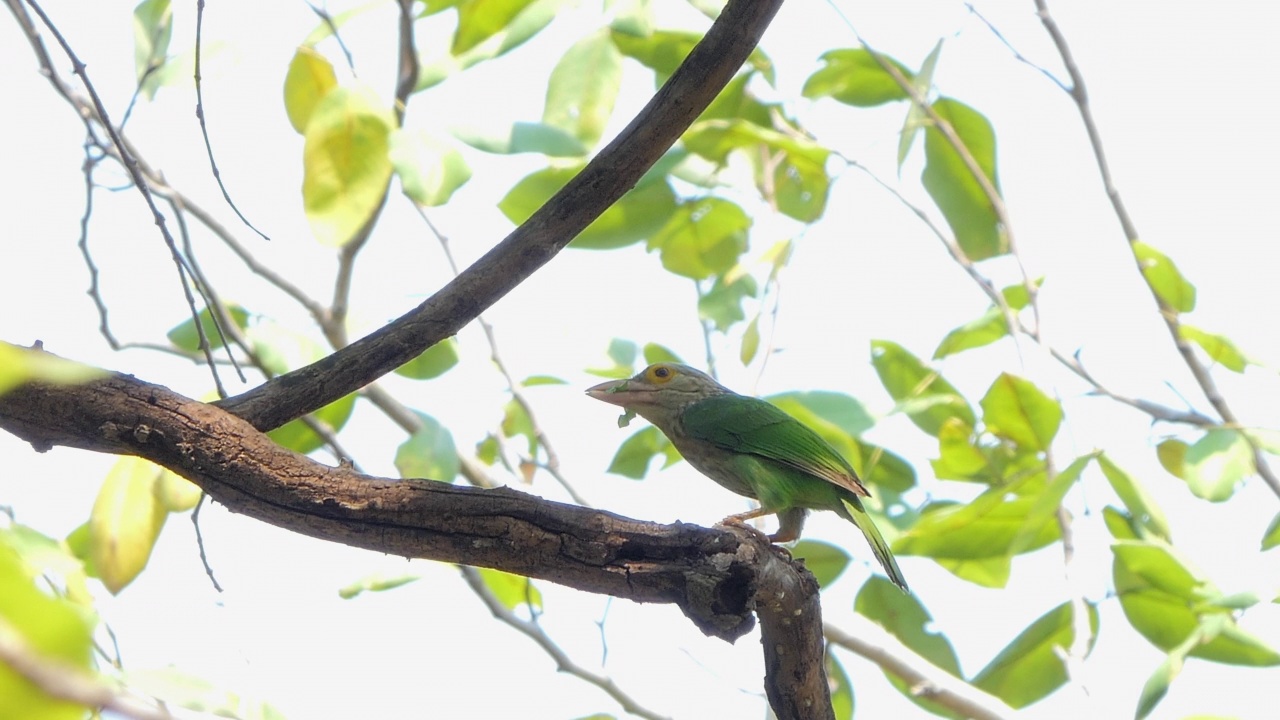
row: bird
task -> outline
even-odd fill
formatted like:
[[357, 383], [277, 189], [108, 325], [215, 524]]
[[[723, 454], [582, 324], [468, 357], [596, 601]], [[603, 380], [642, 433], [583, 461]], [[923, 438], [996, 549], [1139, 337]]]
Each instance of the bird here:
[[781, 409], [761, 399], [735, 393], [704, 372], [681, 363], [659, 362], [645, 368], [633, 377], [601, 383], [585, 390], [588, 396], [624, 409], [618, 425], [623, 426], [637, 414], [658, 428], [695, 469], [732, 492], [758, 500], [759, 508], [726, 517], [724, 523], [739, 525], [750, 519], [772, 514], [779, 518], [779, 530], [768, 538], [777, 544], [798, 539], [808, 510], [830, 510], [859, 527], [889, 579], [906, 593], [910, 591], [889, 547], [863, 506], [862, 499], [870, 494], [846, 459], [816, 432]]

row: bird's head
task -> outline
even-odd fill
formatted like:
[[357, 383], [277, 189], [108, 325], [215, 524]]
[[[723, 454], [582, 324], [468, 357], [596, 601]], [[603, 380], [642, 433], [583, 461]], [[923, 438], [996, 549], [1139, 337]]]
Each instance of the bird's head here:
[[705, 373], [683, 364], [663, 362], [651, 365], [633, 377], [621, 380], [610, 381], [596, 385], [585, 391], [590, 397], [618, 406], [640, 415], [653, 422], [666, 415], [678, 412], [694, 402], [729, 391]]

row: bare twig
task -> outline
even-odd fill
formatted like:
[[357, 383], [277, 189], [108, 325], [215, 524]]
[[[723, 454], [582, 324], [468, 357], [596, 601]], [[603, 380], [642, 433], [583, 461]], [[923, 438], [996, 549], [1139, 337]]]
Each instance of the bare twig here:
[[916, 696], [930, 700], [973, 720], [1002, 720], [1013, 717], [1014, 711], [999, 700], [954, 677], [921, 657], [877, 625], [855, 613], [850, 619], [854, 625], [853, 631], [847, 631], [829, 623], [824, 625], [824, 634], [829, 643], [839, 646], [867, 659], [906, 682]]
[[[1140, 236], [1115, 184], [1097, 125], [1091, 111], [1085, 82], [1064, 35], [1049, 11], [1046, 0], [1034, 0], [1038, 15], [1060, 56], [1071, 82], [1068, 92], [1076, 106], [1087, 135], [1100, 175], [1104, 189], [1130, 248], [1135, 263], [1158, 308], [1161, 317], [1177, 350], [1207, 400], [1226, 425], [1241, 426], [1240, 422], [1218, 388], [1207, 367], [1202, 363], [1189, 342], [1182, 337], [1179, 312], [1164, 300], [1142, 272], [1142, 265], [1135, 248]], [[1270, 466], [1260, 447], [1248, 434], [1241, 434], [1252, 447], [1256, 472], [1276, 495], [1280, 497], [1280, 480]]]
[[611, 678], [590, 671], [575, 663], [538, 623], [520, 618], [499, 601], [485, 584], [476, 568], [463, 565], [459, 569], [466, 583], [487, 607], [496, 619], [531, 639], [554, 660], [559, 671], [580, 679], [600, 689], [616, 701], [627, 713], [649, 720], [669, 720], [669, 718], [645, 707], [620, 688]]

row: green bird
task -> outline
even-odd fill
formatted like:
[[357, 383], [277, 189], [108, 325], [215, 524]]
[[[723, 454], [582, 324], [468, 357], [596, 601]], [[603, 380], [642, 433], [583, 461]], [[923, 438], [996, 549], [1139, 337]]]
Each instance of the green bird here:
[[724, 519], [733, 524], [775, 513], [780, 521], [779, 531], [769, 537], [773, 542], [789, 542], [799, 537], [808, 509], [831, 510], [855, 524], [866, 537], [873, 552], [891, 580], [906, 592], [907, 584], [887, 544], [860, 501], [870, 494], [847, 461], [813, 430], [775, 406], [763, 400], [734, 393], [703, 372], [677, 363], [655, 363], [630, 379], [606, 382], [587, 389], [587, 395], [625, 409], [620, 426], [637, 414], [659, 428], [693, 467], [730, 491], [758, 500], [760, 508]]

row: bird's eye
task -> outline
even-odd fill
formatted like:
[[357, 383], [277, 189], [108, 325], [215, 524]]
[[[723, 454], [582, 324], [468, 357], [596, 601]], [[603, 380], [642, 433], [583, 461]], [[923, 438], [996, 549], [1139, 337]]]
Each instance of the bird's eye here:
[[670, 380], [675, 375], [675, 371], [670, 367], [663, 365], [656, 365], [651, 367], [648, 373], [651, 380], [659, 382], [665, 382]]

